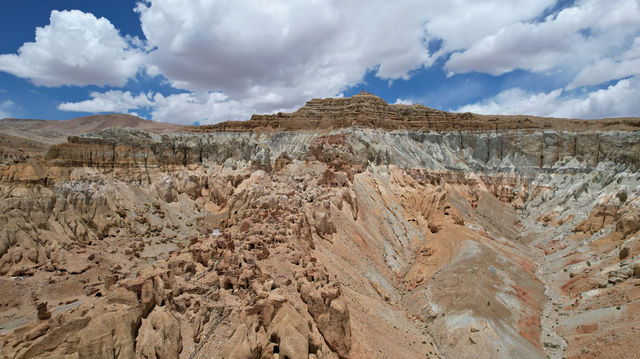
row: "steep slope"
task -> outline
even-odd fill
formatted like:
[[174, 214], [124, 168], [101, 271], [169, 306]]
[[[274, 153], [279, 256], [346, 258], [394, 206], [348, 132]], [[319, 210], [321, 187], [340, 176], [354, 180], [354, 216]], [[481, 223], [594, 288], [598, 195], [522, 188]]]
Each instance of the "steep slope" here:
[[226, 124], [184, 132], [159, 134], [136, 129], [102, 129], [51, 147], [46, 158], [5, 165], [0, 170], [0, 287], [4, 295], [0, 304], [0, 357], [114, 357], [206, 358], [545, 358], [632, 358], [637, 352], [640, 289], [639, 222], [640, 190], [640, 132], [630, 131], [638, 119], [582, 125], [581, 121], [540, 119], [492, 121], [473, 115], [450, 114], [418, 106], [412, 108], [424, 112], [411, 120], [411, 111], [392, 117], [405, 107], [391, 106], [367, 93], [348, 99], [313, 100], [296, 113], [253, 118], [248, 124]]

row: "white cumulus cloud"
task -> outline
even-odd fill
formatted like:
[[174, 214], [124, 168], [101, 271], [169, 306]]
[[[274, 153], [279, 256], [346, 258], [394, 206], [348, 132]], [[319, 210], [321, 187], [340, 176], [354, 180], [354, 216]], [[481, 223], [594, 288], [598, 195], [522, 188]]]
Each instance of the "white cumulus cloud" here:
[[154, 95], [154, 106], [151, 115], [152, 119], [156, 121], [168, 122], [191, 125], [196, 122], [203, 124], [212, 124], [227, 121], [235, 121], [248, 120], [253, 112], [255, 111], [245, 103], [229, 99], [226, 95], [218, 92], [211, 92], [207, 93], [190, 93], [174, 94], [166, 96], [159, 94]]
[[458, 108], [455, 112], [470, 112], [482, 114], [496, 114], [529, 115], [571, 118], [579, 118], [588, 119], [610, 117], [621, 117], [638, 116], [640, 112], [640, 79], [634, 78], [620, 80], [615, 84], [603, 89], [597, 90], [582, 96], [573, 97], [569, 95], [564, 95], [563, 89], [558, 89], [545, 93], [531, 93], [519, 88], [506, 90], [492, 98]]
[[640, 34], [640, 3], [636, 0], [622, 0], [618, 1], [600, 0], [583, 0], [575, 3], [573, 7], [564, 9], [557, 14], [548, 16], [543, 22], [518, 21], [501, 28], [497, 31], [475, 41], [468, 47], [454, 52], [444, 67], [452, 73], [464, 73], [474, 71], [499, 75], [518, 69], [536, 72], [542, 72], [556, 69], [568, 71], [568, 77], [579, 71], [586, 64], [623, 51], [633, 38]]
[[609, 87], [592, 92], [583, 98], [573, 98], [564, 100], [559, 103], [557, 108], [551, 116], [560, 117], [593, 118], [640, 116], [640, 110], [640, 78], [635, 77], [627, 79], [624, 79]]
[[397, 98], [395, 102], [393, 104], [411, 105], [415, 103], [412, 100], [406, 99]]
[[578, 87], [596, 85], [602, 83], [635, 75], [640, 75], [640, 37], [637, 37], [632, 44], [630, 49], [618, 56], [609, 57], [600, 59], [584, 67], [573, 80], [569, 85], [567, 89], [572, 89]]
[[0, 54], [0, 70], [31, 80], [35, 85], [52, 87], [66, 85], [103, 85], [124, 86], [129, 78], [135, 76], [144, 62], [145, 56], [144, 52], [134, 47], [121, 36], [116, 28], [105, 18], [97, 18], [92, 14], [77, 10], [65, 11], [53, 10], [50, 15], [50, 24], [36, 29], [36, 41], [23, 44], [16, 54]]
[[58, 105], [58, 110], [67, 111], [96, 113], [107, 112], [125, 112], [138, 115], [136, 111], [149, 110], [152, 120], [157, 121], [191, 125], [196, 122], [203, 124], [211, 124], [226, 121], [234, 121], [248, 120], [253, 113], [258, 112], [251, 105], [251, 100], [243, 102], [232, 100], [227, 96], [219, 92], [209, 92], [183, 93], [167, 95], [149, 92], [135, 95], [127, 91], [112, 90], [105, 92], [92, 92], [90, 100], [75, 102], [68, 102]]
[[[577, 0], [564, 9], [550, 10], [560, 5], [558, 0], [517, 1], [503, 0], [444, 2], [440, 0], [356, 0], [336, 1], [279, 0], [213, 1], [143, 0], [135, 6], [145, 38], [140, 39], [122, 35], [107, 19], [79, 11], [52, 11], [49, 25], [37, 28], [35, 42], [26, 43], [14, 54], [0, 55], [0, 69], [44, 86], [82, 85], [116, 86], [117, 90], [91, 93], [86, 101], [59, 104], [60, 110], [93, 112], [142, 110], [163, 121], [212, 123], [225, 119], [247, 119], [251, 113], [262, 113], [296, 108], [312, 97], [332, 97], [362, 82], [368, 72], [397, 86], [427, 66], [440, 66], [451, 75], [475, 72], [501, 75], [518, 69], [553, 76], [558, 90], [536, 94], [525, 89], [513, 89], [474, 105], [484, 109], [522, 110], [553, 113], [552, 107], [568, 102], [567, 90], [618, 81], [615, 86], [623, 86], [627, 79], [633, 87], [639, 74], [640, 28], [640, 2], [636, 0]], [[135, 95], [124, 85], [141, 70], [185, 92], [171, 95], [148, 92]], [[598, 91], [581, 96], [596, 104]], [[596, 112], [606, 113], [602, 104]], [[633, 108], [632, 103], [617, 108]]]
[[542, 93], [532, 94], [520, 88], [513, 88], [502, 92], [492, 98], [477, 103], [464, 106], [456, 110], [456, 112], [469, 112], [481, 114], [511, 114], [516, 115], [521, 114], [546, 116], [551, 114], [554, 110], [557, 104], [556, 102], [562, 93], [562, 89], [557, 89], [548, 93]]
[[152, 102], [150, 98], [151, 93], [147, 94], [141, 93], [135, 97], [128, 91], [125, 92], [117, 90], [113, 90], [103, 93], [95, 92], [89, 93], [92, 99], [79, 102], [66, 102], [58, 105], [58, 109], [64, 111], [87, 112], [95, 113], [102, 112], [126, 112], [133, 109], [137, 109], [151, 106]]
[[[271, 111], [278, 107], [298, 106], [311, 97], [334, 96], [346, 88], [361, 82], [368, 69], [382, 79], [409, 79], [413, 70], [431, 66], [436, 58], [452, 50], [462, 48], [514, 22], [532, 19], [554, 2], [550, 0], [521, 3], [505, 0], [482, 2], [463, 0], [453, 4], [432, 0], [409, 0], [396, 2], [383, 0], [345, 1], [274, 0], [266, 3], [260, 0], [179, 2], [174, 0], [150, 0], [137, 6], [143, 31], [150, 47], [156, 48], [150, 54], [149, 74], [164, 74], [175, 87], [195, 91], [221, 91], [237, 101], [249, 101], [258, 111]], [[441, 40], [441, 49], [429, 51], [428, 45], [431, 40]]]

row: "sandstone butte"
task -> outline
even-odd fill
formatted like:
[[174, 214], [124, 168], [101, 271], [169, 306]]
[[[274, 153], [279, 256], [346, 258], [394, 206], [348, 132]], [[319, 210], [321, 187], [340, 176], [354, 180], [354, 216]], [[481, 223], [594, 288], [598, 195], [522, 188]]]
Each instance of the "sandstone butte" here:
[[126, 115], [101, 115], [60, 122], [10, 119], [0, 121], [0, 358], [219, 358], [637, 358], [640, 343], [640, 118], [580, 120], [447, 113], [420, 105], [390, 105], [374, 95], [362, 93], [349, 98], [314, 99], [292, 114], [254, 115], [249, 121], [194, 127], [160, 124]]

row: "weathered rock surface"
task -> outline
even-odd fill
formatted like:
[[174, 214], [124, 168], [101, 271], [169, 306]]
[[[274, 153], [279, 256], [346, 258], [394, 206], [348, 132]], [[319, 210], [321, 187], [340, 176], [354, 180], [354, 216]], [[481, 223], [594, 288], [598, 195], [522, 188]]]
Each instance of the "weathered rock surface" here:
[[391, 357], [414, 358], [545, 358], [630, 358], [635, 356], [640, 315], [640, 210], [640, 134], [636, 119], [587, 122], [533, 118], [486, 117], [469, 114], [452, 114], [420, 106], [388, 105], [375, 96], [363, 94], [347, 99], [313, 100], [295, 113], [258, 116], [245, 123], [227, 123], [211, 127], [183, 128], [178, 132], [103, 127], [50, 147], [45, 155], [13, 158], [0, 168], [0, 358], [378, 358]]

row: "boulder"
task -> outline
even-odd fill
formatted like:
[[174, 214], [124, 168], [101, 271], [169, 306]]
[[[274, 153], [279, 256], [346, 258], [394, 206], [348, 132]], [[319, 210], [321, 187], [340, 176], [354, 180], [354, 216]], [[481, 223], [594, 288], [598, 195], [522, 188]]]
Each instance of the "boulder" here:
[[178, 358], [182, 350], [182, 339], [180, 325], [179, 321], [167, 311], [165, 307], [155, 307], [146, 319], [143, 319], [136, 342], [136, 357], [148, 359], [165, 359]]
[[348, 358], [351, 347], [351, 330], [349, 313], [346, 302], [342, 296], [339, 284], [333, 283], [326, 285], [321, 285], [319, 289], [315, 289], [313, 284], [303, 279], [300, 288], [300, 293], [301, 297], [308, 307], [308, 310], [316, 323], [319, 330], [322, 334], [328, 346], [342, 358]]

